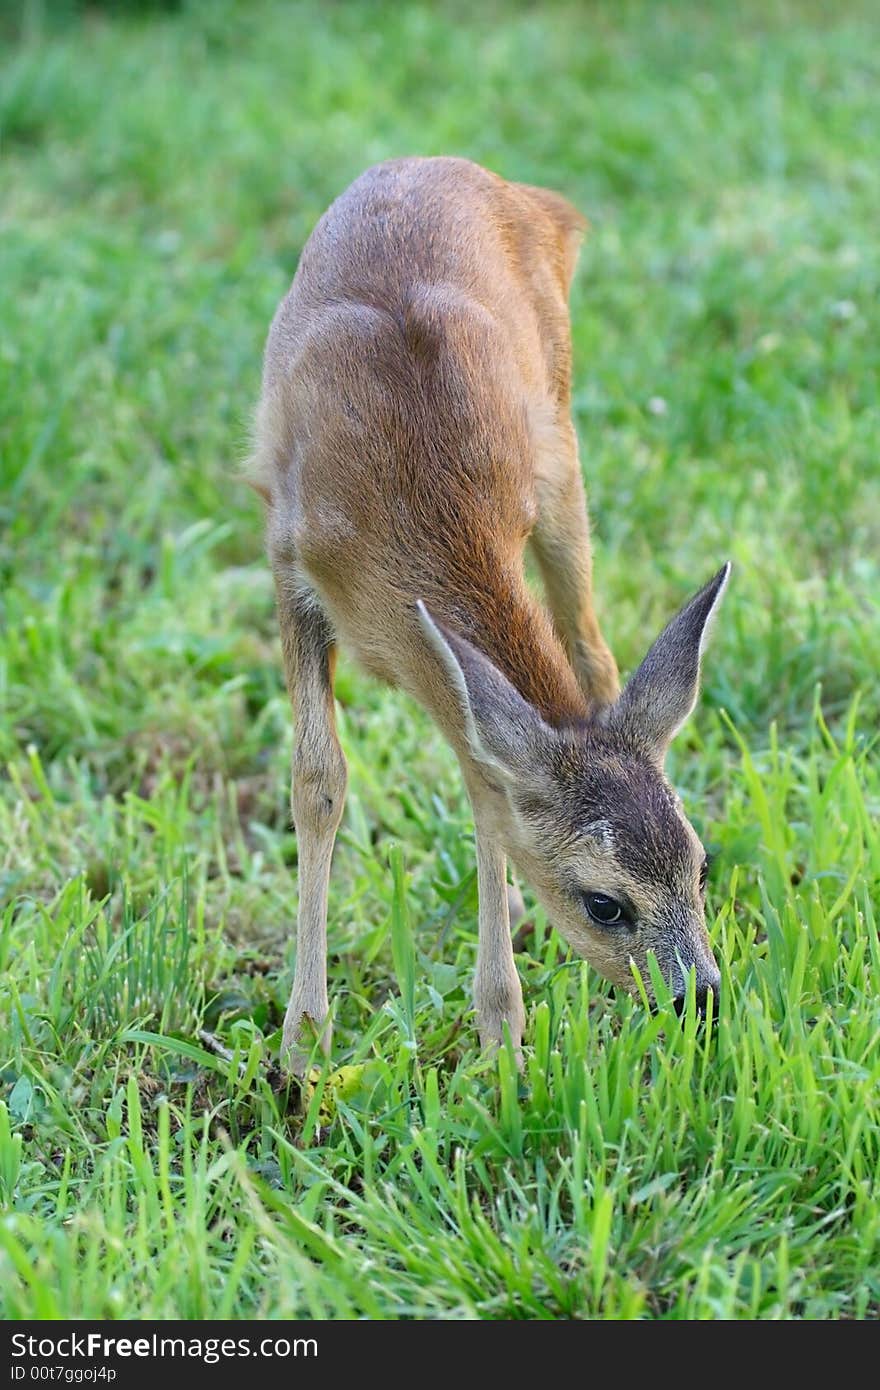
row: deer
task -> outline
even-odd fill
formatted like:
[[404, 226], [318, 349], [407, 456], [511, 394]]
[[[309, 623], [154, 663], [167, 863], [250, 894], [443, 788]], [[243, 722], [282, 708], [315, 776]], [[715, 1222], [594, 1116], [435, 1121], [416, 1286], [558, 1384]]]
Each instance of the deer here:
[[[331, 859], [346, 796], [347, 766], [335, 727], [334, 670], [340, 644], [366, 673], [410, 695], [428, 712], [458, 759], [473, 813], [478, 897], [478, 940], [473, 1004], [482, 1047], [496, 1050], [508, 1036], [519, 1061], [526, 1017], [511, 936], [511, 910], [521, 902], [507, 863], [524, 879], [567, 944], [617, 987], [655, 999], [649, 964], [651, 955], [681, 1013], [690, 975], [701, 1014], [721, 983], [705, 925], [706, 853], [663, 769], [667, 748], [697, 703], [703, 645], [730, 575], [726, 563], [669, 622], [623, 688], [593, 607], [590, 529], [571, 403], [570, 286], [586, 221], [561, 194], [505, 179], [461, 157], [410, 158], [387, 161], [366, 171], [332, 203], [313, 229], [267, 336], [248, 478], [264, 500], [266, 549], [273, 574], [284, 670], [295, 722], [290, 805], [299, 850], [295, 974], [283, 1028], [281, 1058], [287, 1072], [302, 1076], [311, 1056], [330, 1053], [332, 1030], [327, 988], [327, 919]], [[525, 576], [526, 544], [537, 562], [544, 602]]]

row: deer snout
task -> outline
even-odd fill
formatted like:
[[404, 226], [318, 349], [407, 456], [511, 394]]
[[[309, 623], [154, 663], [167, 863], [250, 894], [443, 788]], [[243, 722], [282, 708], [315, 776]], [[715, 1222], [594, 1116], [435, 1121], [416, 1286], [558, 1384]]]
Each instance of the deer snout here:
[[[711, 988], [713, 995], [713, 1018], [717, 1019], [721, 980], [720, 973], [714, 965], [712, 971], [703, 976], [698, 977], [695, 995], [695, 1000], [698, 1013], [701, 1019], [705, 1020], [708, 1007], [708, 993]], [[673, 1005], [677, 1014], [681, 1017], [684, 1012], [686, 1004], [686, 993], [680, 993], [673, 998]]]

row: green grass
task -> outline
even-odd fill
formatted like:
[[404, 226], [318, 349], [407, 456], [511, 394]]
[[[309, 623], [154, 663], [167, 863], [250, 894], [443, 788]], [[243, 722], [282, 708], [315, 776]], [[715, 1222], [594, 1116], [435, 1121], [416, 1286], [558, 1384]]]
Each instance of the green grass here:
[[[872, 3], [671, 3], [387, 6], [360, 4], [27, 5], [4, 21], [0, 101], [0, 468], [0, 893], [0, 1306], [7, 1317], [860, 1317], [880, 1314], [880, 1024], [877, 908], [880, 879], [880, 524], [878, 51]], [[703, 702], [669, 763], [696, 826], [713, 849], [711, 927], [725, 982], [715, 1041], [613, 995], [532, 910], [533, 933], [520, 961], [529, 1013], [525, 1073], [478, 1054], [470, 1005], [476, 908], [471, 820], [453, 758], [421, 712], [342, 663], [337, 693], [352, 788], [333, 871], [330, 933], [336, 1064], [362, 1068], [308, 1096], [301, 1112], [270, 1071], [292, 973], [296, 846], [288, 821], [289, 721], [257, 501], [237, 482], [267, 325], [320, 210], [369, 162], [411, 151], [466, 153], [510, 176], [563, 189], [593, 222], [573, 300], [576, 417], [594, 521], [598, 597], [605, 630], [626, 670], [680, 601], [730, 556], [736, 573], [707, 658]]]

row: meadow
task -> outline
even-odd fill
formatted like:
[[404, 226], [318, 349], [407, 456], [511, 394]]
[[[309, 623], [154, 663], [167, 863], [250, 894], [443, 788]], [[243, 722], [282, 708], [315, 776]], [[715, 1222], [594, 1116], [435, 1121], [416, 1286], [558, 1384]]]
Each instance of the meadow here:
[[[880, 681], [880, 48], [871, 0], [809, 0], [442, 4], [30, 3], [0, 16], [0, 1313], [15, 1318], [860, 1318], [880, 1315], [880, 944]], [[516, 942], [528, 1013], [524, 1072], [478, 1051], [469, 991], [477, 948], [472, 819], [453, 757], [422, 712], [341, 662], [336, 695], [351, 785], [330, 888], [330, 973], [335, 1012], [334, 1061], [301, 1097], [274, 1068], [293, 963], [297, 849], [289, 818], [290, 725], [258, 499], [239, 481], [267, 326], [320, 211], [368, 164], [401, 153], [463, 153], [513, 178], [559, 188], [592, 222], [572, 300], [577, 426], [593, 522], [598, 612], [623, 671], [631, 670], [673, 610], [728, 557], [735, 573], [705, 661], [702, 703], [670, 754], [669, 772], [712, 856], [708, 922], [724, 979], [719, 1023], [712, 1035], [616, 994], [568, 951], [532, 903]]]

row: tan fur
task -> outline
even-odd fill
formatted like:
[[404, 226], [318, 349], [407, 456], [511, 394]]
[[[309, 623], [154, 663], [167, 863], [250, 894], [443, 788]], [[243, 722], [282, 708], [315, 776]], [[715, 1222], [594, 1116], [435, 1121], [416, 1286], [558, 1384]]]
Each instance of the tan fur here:
[[[508, 182], [462, 159], [405, 159], [370, 169], [335, 202], [317, 225], [269, 332], [251, 478], [267, 504], [267, 545], [275, 576], [286, 669], [296, 720], [292, 805], [299, 844], [300, 895], [296, 979], [285, 1025], [284, 1056], [300, 1068], [313, 1033], [329, 1046], [325, 965], [327, 878], [345, 787], [345, 763], [334, 732], [331, 653], [337, 639], [375, 676], [408, 692], [430, 712], [460, 758], [475, 814], [480, 897], [480, 945], [475, 994], [482, 1039], [497, 1042], [506, 1023], [518, 1047], [523, 1025], [522, 1000], [510, 943], [505, 858], [516, 844], [531, 865], [535, 856], [517, 838], [506, 754], [495, 761], [484, 745], [482, 716], [470, 712], [470, 683], [456, 663], [471, 646], [486, 659], [488, 689], [512, 690], [543, 729], [564, 730], [595, 720], [618, 696], [617, 670], [593, 611], [589, 529], [570, 407], [571, 352], [567, 297], [584, 220], [559, 194]], [[530, 537], [543, 575], [552, 621], [525, 584], [522, 557]], [[515, 722], [522, 712], [511, 695], [506, 714]], [[443, 633], [471, 645], [452, 651]]]
[[[571, 483], [576, 464], [569, 425], [554, 456], [543, 450], [540, 484], [531, 421], [567, 410], [570, 390], [570, 350], [566, 296], [578, 216], [571, 208], [564, 223], [546, 210], [568, 207], [560, 197], [541, 205], [532, 193], [460, 160], [403, 160], [369, 171], [324, 215], [304, 252], [296, 278], [273, 323], [266, 352], [263, 398], [259, 416], [255, 476], [271, 496], [268, 539], [274, 565], [299, 567], [320, 595], [335, 632], [371, 672], [415, 695], [450, 733], [450, 717], [411, 608], [416, 598], [481, 646], [551, 720], [583, 715], [589, 706], [545, 617], [525, 586], [522, 569], [523, 548], [544, 504], [552, 518], [560, 495], [579, 501]], [[592, 616], [587, 559], [577, 556], [587, 570], [577, 596], [578, 609], [558, 618], [567, 633], [583, 626], [582, 639], [604, 672], [615, 669]], [[384, 238], [378, 219], [394, 216], [396, 232]]]

